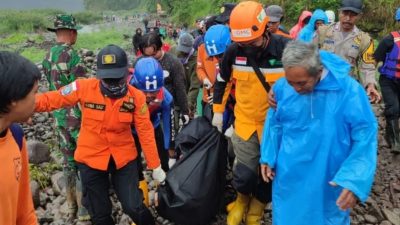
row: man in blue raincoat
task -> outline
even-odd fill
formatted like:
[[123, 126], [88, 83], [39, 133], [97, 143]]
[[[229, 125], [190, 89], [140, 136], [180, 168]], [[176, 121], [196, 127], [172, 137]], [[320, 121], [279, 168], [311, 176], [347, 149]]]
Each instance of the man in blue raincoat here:
[[364, 88], [354, 79], [349, 76], [350, 70], [350, 65], [336, 55], [323, 51], [318, 52], [317, 47], [303, 42], [293, 41], [287, 45], [282, 57], [286, 77], [277, 81], [273, 88], [277, 105], [276, 109], [269, 109], [263, 134], [261, 148], [261, 172], [264, 180], [268, 182], [273, 180], [273, 225], [350, 225], [350, 209], [356, 204], [358, 200], [365, 201], [370, 191], [376, 167], [377, 151], [377, 123]]
[[316, 36], [316, 32], [318, 29], [318, 27], [324, 24], [328, 24], [328, 18], [326, 14], [323, 10], [319, 9], [316, 9], [313, 13], [308, 24], [301, 30], [297, 38], [297, 40], [299, 40], [308, 43], [312, 42], [315, 36]]

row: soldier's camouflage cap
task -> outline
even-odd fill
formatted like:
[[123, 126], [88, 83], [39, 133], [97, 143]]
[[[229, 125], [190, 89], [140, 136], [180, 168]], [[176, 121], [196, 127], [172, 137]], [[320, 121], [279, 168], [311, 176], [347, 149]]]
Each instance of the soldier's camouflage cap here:
[[76, 22], [75, 18], [71, 15], [62, 14], [58, 14], [55, 19], [54, 22], [54, 28], [47, 28], [48, 31], [55, 32], [59, 29], [67, 29], [78, 30], [82, 28], [82, 27], [76, 24]]

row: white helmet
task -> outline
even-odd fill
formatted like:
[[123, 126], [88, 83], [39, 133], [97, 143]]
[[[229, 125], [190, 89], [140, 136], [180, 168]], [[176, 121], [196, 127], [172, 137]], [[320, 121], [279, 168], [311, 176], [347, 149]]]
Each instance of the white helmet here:
[[325, 13], [327, 15], [328, 19], [328, 23], [330, 24], [335, 22], [335, 13], [331, 10], [326, 10]]

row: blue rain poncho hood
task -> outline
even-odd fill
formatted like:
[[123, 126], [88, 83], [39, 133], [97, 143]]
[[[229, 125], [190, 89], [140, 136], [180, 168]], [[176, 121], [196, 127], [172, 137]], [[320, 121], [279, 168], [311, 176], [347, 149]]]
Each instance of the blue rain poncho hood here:
[[[370, 192], [376, 167], [377, 151], [377, 123], [364, 89], [357, 81], [350, 77], [350, 65], [339, 57], [331, 53], [320, 51], [320, 55], [326, 76], [316, 85], [311, 93], [305, 94], [298, 94], [285, 78], [279, 79], [273, 88], [278, 107], [268, 111], [261, 144], [261, 154], [260, 163], [268, 165], [274, 169], [276, 174], [273, 183], [273, 225], [307, 225], [311, 224], [328, 225], [350, 225], [349, 210], [341, 211], [335, 203], [344, 187], [354, 193], [356, 197], [362, 201], [366, 200]], [[331, 186], [329, 182], [337, 183], [336, 187]]]
[[316, 31], [315, 29], [315, 25], [316, 21], [321, 20], [322, 20], [324, 24], [328, 24], [328, 18], [324, 11], [320, 9], [318, 9], [313, 12], [313, 13], [308, 24], [300, 31], [298, 38], [298, 40], [308, 43], [312, 42], [314, 35]]

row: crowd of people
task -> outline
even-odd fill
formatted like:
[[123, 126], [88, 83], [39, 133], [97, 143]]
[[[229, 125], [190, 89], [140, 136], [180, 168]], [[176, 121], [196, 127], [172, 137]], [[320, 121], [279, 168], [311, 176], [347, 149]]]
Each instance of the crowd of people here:
[[[192, 32], [182, 28], [176, 46], [166, 46], [159, 31], [136, 28], [132, 43], [137, 57], [134, 62], [129, 62], [126, 52], [114, 43], [106, 46], [98, 52], [96, 78], [87, 78], [85, 66], [73, 46], [77, 40], [79, 26], [71, 15], [57, 15], [53, 27], [47, 29], [56, 34], [56, 43], [43, 58], [43, 71], [51, 88], [49, 92], [36, 94], [41, 73], [35, 65], [18, 54], [4, 51], [0, 52], [0, 155], [4, 177], [0, 183], [0, 224], [21, 225], [36, 225], [37, 221], [30, 191], [27, 152], [22, 129], [16, 124], [27, 121], [34, 112], [53, 112], [60, 150], [64, 157], [63, 168], [66, 185], [66, 199], [68, 207], [67, 223], [72, 224], [74, 220], [95, 225], [113, 225], [112, 206], [109, 196], [110, 185], [114, 188], [123, 210], [136, 225], [153, 225], [155, 221], [148, 207], [158, 202], [150, 202], [147, 184], [143, 174], [144, 170], [151, 170], [153, 179], [162, 185], [168, 172], [181, 157], [181, 153], [175, 150], [175, 138], [190, 121], [203, 115], [203, 110], [212, 109], [213, 115], [210, 123], [229, 140], [227, 148], [233, 172], [232, 185], [236, 191], [236, 199], [227, 206], [227, 225], [252, 225], [261, 224], [266, 205], [272, 201], [273, 225], [350, 225], [350, 211], [357, 203], [366, 201], [372, 186], [377, 162], [377, 121], [370, 104], [379, 103], [383, 97], [386, 122], [385, 137], [393, 154], [400, 154], [400, 94], [400, 32], [395, 30], [383, 38], [376, 50], [372, 38], [356, 26], [362, 14], [363, 4], [361, 0], [342, 0], [336, 23], [335, 12], [329, 9], [302, 12], [296, 25], [287, 32], [282, 25], [285, 10], [279, 5], [264, 6], [256, 1], [242, 1], [238, 4], [226, 3], [220, 13], [197, 21], [198, 27]], [[395, 14], [395, 20], [400, 22], [400, 8]], [[380, 75], [378, 83], [375, 76], [378, 65]]]

